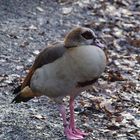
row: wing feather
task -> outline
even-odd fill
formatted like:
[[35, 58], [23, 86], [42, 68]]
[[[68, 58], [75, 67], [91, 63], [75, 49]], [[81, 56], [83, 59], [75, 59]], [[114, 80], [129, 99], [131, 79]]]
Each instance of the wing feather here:
[[22, 89], [27, 86], [30, 86], [30, 82], [31, 78], [35, 71], [37, 69], [43, 66], [44, 65], [54, 62], [55, 60], [59, 58], [64, 54], [66, 49], [65, 48], [63, 44], [62, 43], [58, 43], [60, 44], [57, 44], [57, 46], [50, 46], [46, 48], [41, 52], [40, 53], [36, 58], [34, 63], [25, 79], [21, 87], [21, 89]]
[[19, 92], [27, 86], [31, 87], [30, 86], [30, 81], [32, 77], [32, 76], [36, 70], [37, 69], [43, 66], [44, 65], [54, 62], [55, 60], [59, 58], [65, 53], [66, 49], [63, 44], [62, 42], [57, 43], [59, 42], [53, 44], [53, 45], [46, 47], [43, 51], [42, 50], [36, 58], [34, 63], [30, 69], [29, 72], [25, 78], [23, 83], [22, 84], [20, 88], [16, 88], [14, 91], [14, 94]]

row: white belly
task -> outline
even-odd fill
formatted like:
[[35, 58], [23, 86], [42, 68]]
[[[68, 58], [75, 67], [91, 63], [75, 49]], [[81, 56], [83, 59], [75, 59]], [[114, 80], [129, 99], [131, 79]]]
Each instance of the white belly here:
[[106, 58], [103, 51], [99, 48], [92, 46], [80, 46], [82, 47], [78, 47], [70, 49], [60, 58], [52, 63], [50, 63], [36, 70], [31, 80], [31, 88], [36, 91], [46, 95], [50, 97], [54, 97], [55, 98], [60, 96], [65, 96], [71, 93], [69, 92], [74, 89], [77, 84], [77, 82], [82, 82], [92, 80], [95, 78], [99, 77], [104, 70], [105, 68], [106, 62]]

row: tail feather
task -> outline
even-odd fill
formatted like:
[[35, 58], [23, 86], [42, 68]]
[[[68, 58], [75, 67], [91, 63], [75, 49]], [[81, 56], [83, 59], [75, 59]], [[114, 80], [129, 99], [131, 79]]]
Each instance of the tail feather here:
[[20, 85], [14, 89], [13, 94], [18, 94], [21, 90], [21, 85]]
[[18, 94], [12, 101], [12, 103], [15, 103], [26, 102], [31, 99], [35, 97], [36, 96], [38, 96], [36, 94], [32, 92], [32, 90], [28, 87], [30, 86], [26, 86], [23, 90], [21, 90]]
[[34, 97], [25, 97], [21, 95], [23, 94], [19, 93], [12, 101], [11, 103], [15, 103], [26, 102], [33, 98]]

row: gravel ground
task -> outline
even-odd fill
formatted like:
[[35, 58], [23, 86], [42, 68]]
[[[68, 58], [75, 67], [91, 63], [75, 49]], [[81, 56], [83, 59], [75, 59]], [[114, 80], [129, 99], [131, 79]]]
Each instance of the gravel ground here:
[[[0, 131], [0, 140], [42, 140], [47, 139], [62, 140], [66, 139], [63, 133], [63, 129], [62, 122], [59, 116], [56, 104], [46, 97], [37, 98], [25, 103], [15, 104], [11, 104], [11, 100], [15, 97], [12, 93], [13, 88], [17, 86], [23, 79], [36, 56], [42, 49], [53, 41], [62, 40], [64, 36], [69, 30], [78, 25], [80, 25], [92, 28], [95, 32], [108, 47], [107, 51], [109, 59], [109, 64], [106, 71], [96, 84], [88, 91], [81, 94], [76, 101], [76, 108], [75, 112], [77, 125], [82, 129], [91, 133], [86, 139], [89, 140], [136, 140], [140, 139], [140, 94], [139, 96], [140, 90], [140, 40], [140, 2], [136, 0], [125, 0], [121, 1], [117, 0], [98, 0], [100, 1], [92, 0], [39, 0], [0, 0]], [[66, 99], [66, 105], [68, 105], [67, 98]]]

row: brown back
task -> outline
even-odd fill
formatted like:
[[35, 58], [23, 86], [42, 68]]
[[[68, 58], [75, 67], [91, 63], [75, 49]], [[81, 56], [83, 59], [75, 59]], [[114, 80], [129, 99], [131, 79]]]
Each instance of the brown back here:
[[42, 66], [53, 62], [57, 59], [59, 58], [65, 53], [66, 49], [63, 44], [64, 43], [59, 43], [61, 42], [57, 43], [56, 43], [50, 46], [49, 46], [42, 51], [40, 53], [36, 58], [34, 63], [25, 79], [21, 87], [21, 91], [24, 87], [29, 86], [30, 86], [30, 82], [31, 78], [34, 73], [36, 69], [42, 67]]

